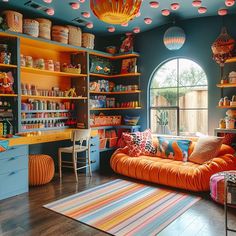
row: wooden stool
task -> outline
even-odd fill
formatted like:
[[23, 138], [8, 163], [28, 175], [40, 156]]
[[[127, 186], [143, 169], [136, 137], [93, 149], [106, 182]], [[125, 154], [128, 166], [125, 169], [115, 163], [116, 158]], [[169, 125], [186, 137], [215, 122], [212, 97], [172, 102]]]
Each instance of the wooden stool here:
[[47, 155], [40, 154], [38, 155], [29, 155], [29, 185], [32, 186], [43, 185], [50, 182], [52, 179], [54, 175], [55, 170], [54, 166], [54, 162], [52, 158], [51, 157]]

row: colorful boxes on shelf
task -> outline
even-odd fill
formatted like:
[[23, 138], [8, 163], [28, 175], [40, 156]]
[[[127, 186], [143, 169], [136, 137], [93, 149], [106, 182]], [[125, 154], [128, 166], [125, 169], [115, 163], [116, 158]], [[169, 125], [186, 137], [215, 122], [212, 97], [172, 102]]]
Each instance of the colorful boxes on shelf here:
[[120, 125], [121, 123], [122, 117], [120, 116], [107, 116], [101, 115], [95, 116], [97, 115], [92, 115], [90, 118], [90, 125], [91, 127], [102, 126], [109, 126]]

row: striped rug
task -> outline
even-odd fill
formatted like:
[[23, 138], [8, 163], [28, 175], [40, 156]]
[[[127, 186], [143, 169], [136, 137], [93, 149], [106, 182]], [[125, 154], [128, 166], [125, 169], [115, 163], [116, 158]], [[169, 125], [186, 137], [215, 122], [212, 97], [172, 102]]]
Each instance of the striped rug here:
[[201, 198], [190, 195], [143, 184], [120, 179], [118, 179], [102, 185], [92, 188], [46, 205], [44, 207], [81, 222], [113, 235], [123, 236], [122, 235], [148, 236], [157, 234]]

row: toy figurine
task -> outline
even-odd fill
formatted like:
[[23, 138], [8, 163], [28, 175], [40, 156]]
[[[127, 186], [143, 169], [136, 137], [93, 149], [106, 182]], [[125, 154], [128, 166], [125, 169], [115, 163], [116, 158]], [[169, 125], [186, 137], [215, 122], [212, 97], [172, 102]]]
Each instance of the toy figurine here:
[[225, 129], [226, 127], [226, 123], [225, 119], [221, 119], [219, 123], [219, 128], [221, 129]]
[[68, 97], [77, 97], [77, 95], [75, 91], [75, 88], [70, 88], [69, 90], [65, 92], [65, 96]]
[[126, 37], [123, 41], [120, 48], [120, 52], [128, 52], [133, 51], [133, 39], [134, 37], [132, 33], [126, 33]]
[[6, 73], [4, 72], [0, 72], [0, 93], [3, 94], [14, 94], [13, 88], [12, 88], [14, 80], [11, 72]]

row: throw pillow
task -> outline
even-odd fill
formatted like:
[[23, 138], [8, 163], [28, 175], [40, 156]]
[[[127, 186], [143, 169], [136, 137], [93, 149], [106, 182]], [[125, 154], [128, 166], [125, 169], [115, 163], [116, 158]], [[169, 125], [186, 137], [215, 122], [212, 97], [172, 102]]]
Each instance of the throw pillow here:
[[156, 151], [156, 149], [152, 144], [152, 139], [151, 130], [149, 129], [143, 132], [125, 133], [123, 133], [123, 138], [125, 142], [128, 147], [128, 155], [130, 156], [137, 157], [141, 155], [155, 155]]
[[188, 157], [188, 152], [191, 141], [189, 140], [184, 140], [171, 138], [167, 138], [159, 137], [159, 145], [160, 150], [157, 151], [158, 156], [165, 158], [168, 158], [173, 159], [179, 161], [187, 161]]
[[208, 136], [210, 137], [205, 137], [199, 138], [198, 142], [197, 142], [193, 151], [189, 158], [189, 161], [199, 164], [203, 164], [204, 162], [208, 161], [213, 158], [216, 157], [221, 147], [223, 140], [223, 138], [217, 137], [212, 137]]

